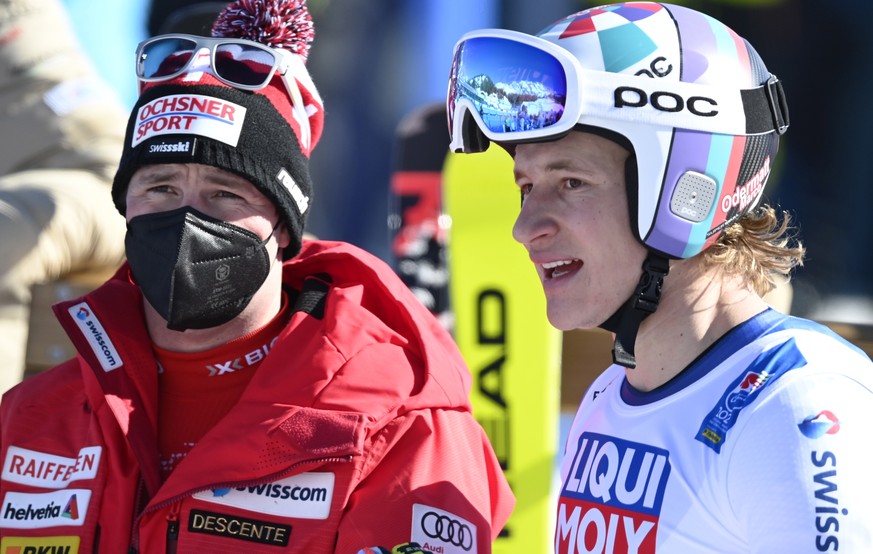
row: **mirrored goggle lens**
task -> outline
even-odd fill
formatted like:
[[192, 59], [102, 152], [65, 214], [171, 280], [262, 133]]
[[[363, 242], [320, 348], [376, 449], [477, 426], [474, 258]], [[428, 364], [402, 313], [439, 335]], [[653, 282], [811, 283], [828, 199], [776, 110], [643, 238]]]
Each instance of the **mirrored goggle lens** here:
[[[217, 76], [228, 83], [248, 88], [264, 86], [268, 82], [277, 63], [276, 55], [269, 51], [252, 45], [237, 43], [218, 43], [213, 52], [213, 68]], [[139, 77], [147, 79], [172, 78], [183, 70], [189, 63], [200, 47], [195, 41], [182, 38], [167, 38], [154, 41], [145, 45], [138, 62]]]
[[454, 108], [459, 100], [466, 99], [471, 102], [487, 129], [495, 133], [504, 134], [548, 128], [558, 123], [564, 114], [567, 98], [567, 80], [565, 71], [559, 60], [549, 53], [530, 45], [504, 38], [488, 37], [474, 37], [463, 42], [458, 48], [453, 64], [449, 90], [450, 105], [449, 109], [450, 117], [454, 117]]

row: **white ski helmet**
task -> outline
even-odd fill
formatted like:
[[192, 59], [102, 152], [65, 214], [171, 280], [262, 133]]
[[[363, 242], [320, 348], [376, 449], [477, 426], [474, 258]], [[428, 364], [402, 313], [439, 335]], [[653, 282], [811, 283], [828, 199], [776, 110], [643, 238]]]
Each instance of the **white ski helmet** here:
[[653, 253], [669, 258], [689, 258], [709, 247], [727, 227], [758, 204], [771, 169], [781, 135], [788, 128], [788, 112], [780, 80], [771, 74], [750, 44], [716, 19], [686, 7], [654, 2], [630, 2], [592, 8], [561, 19], [535, 36], [493, 28], [466, 34], [456, 45], [447, 102], [453, 152], [482, 152], [492, 140], [512, 152], [516, 143], [559, 139], [574, 128], [601, 133], [627, 147], [631, 154], [626, 176], [631, 225], [637, 238]]

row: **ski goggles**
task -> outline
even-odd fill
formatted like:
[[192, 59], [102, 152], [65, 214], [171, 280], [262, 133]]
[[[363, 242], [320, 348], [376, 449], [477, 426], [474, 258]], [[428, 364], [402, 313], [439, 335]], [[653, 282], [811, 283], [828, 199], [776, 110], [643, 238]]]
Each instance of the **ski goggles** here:
[[578, 122], [611, 127], [610, 121], [652, 125], [734, 135], [751, 135], [775, 131], [781, 134], [788, 127], [788, 115], [781, 83], [773, 76], [764, 86], [743, 90], [637, 75], [585, 69], [569, 51], [542, 38], [508, 30], [486, 29], [465, 34], [455, 46], [447, 96], [447, 106], [452, 152], [478, 152], [487, 148], [489, 140], [501, 143], [530, 142], [555, 138], [569, 132]]
[[139, 44], [136, 53], [136, 72], [139, 79], [144, 82], [153, 82], [170, 80], [188, 71], [204, 50], [208, 51], [211, 72], [217, 79], [230, 86], [244, 90], [258, 90], [266, 87], [277, 72], [282, 76], [286, 73], [290, 61], [288, 53], [250, 40], [229, 38], [214, 38], [183, 34], [167, 34], [148, 39]]

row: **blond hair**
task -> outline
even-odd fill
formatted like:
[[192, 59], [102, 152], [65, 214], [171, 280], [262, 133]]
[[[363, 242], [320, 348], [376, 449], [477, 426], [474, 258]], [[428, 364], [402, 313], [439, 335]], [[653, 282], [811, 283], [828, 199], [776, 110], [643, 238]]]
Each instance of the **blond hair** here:
[[791, 215], [783, 211], [781, 220], [772, 206], [764, 205], [757, 208], [726, 228], [721, 237], [709, 248], [702, 253], [704, 263], [719, 266], [728, 274], [740, 276], [750, 283], [755, 291], [762, 296], [773, 290], [780, 281], [784, 282], [794, 268], [802, 265], [806, 249], [797, 239], [795, 230], [791, 225]]

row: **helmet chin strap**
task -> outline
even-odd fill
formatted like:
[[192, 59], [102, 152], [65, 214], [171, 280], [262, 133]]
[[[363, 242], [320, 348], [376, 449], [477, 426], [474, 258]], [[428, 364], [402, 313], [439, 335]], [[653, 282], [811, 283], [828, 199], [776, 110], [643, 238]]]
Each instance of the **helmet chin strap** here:
[[642, 321], [651, 314], [655, 312], [659, 304], [663, 281], [669, 270], [669, 260], [665, 257], [650, 251], [643, 264], [643, 273], [633, 295], [611, 316], [599, 327], [616, 334], [612, 351], [613, 363], [632, 369], [636, 367], [634, 348], [636, 337]]

